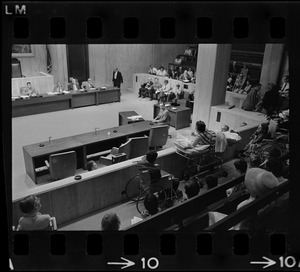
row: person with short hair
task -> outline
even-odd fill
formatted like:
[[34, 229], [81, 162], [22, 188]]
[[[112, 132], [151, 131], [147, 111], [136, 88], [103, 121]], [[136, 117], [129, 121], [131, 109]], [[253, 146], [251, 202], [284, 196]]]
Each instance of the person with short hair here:
[[189, 199], [199, 194], [200, 190], [200, 187], [197, 180], [194, 178], [192, 178], [188, 180], [184, 187], [185, 191], [185, 193], [188, 199]]
[[80, 83], [76, 82], [76, 79], [72, 77], [70, 77], [71, 82], [68, 84], [68, 91], [78, 91], [80, 88], [79, 84]]
[[157, 70], [154, 66], [153, 68], [151, 64], [149, 67], [149, 69], [148, 73], [154, 75], [158, 74], [157, 73]]
[[154, 119], [153, 122], [157, 124], [169, 124], [170, 120], [170, 115], [168, 110], [164, 103], [161, 103], [160, 106], [160, 110], [158, 114]]
[[29, 195], [20, 201], [19, 206], [20, 210], [25, 215], [19, 219], [19, 222], [17, 227], [17, 231], [21, 231], [42, 230], [50, 230], [50, 224], [51, 218], [49, 214], [41, 214], [39, 211], [41, 207], [40, 199], [34, 195]]
[[213, 188], [218, 186], [218, 177], [214, 175], [209, 175], [205, 177], [206, 184], [207, 186], [207, 190], [209, 190]]
[[153, 150], [154, 151], [148, 151], [146, 155], [146, 156], [143, 157], [141, 161], [138, 162], [137, 166], [139, 171], [148, 171], [150, 175], [151, 181], [156, 181], [160, 179], [161, 177], [161, 169], [159, 165], [155, 163], [157, 158], [158, 154], [157, 152]]
[[158, 76], [166, 77], [167, 75], [167, 73], [163, 66], [160, 66], [160, 67], [156, 74]]
[[147, 193], [144, 199], [144, 205], [146, 210], [142, 211], [142, 217], [145, 218], [149, 216], [153, 215], [159, 212], [159, 205], [158, 198], [152, 193]]
[[118, 88], [120, 89], [122, 82], [123, 84], [123, 80], [122, 73], [118, 70], [117, 66], [113, 71], [113, 75], [112, 79], [113, 83], [113, 86]]
[[112, 212], [104, 215], [101, 222], [101, 230], [104, 231], [118, 231], [120, 227], [121, 224], [120, 219], [116, 213]]
[[242, 109], [246, 111], [254, 111], [256, 108], [257, 104], [258, 104], [260, 99], [259, 92], [261, 88], [262, 85], [261, 84], [257, 84], [252, 88], [251, 88], [246, 97], [242, 105]]
[[26, 87], [23, 87], [23, 91], [22, 95], [28, 95], [30, 97], [34, 97], [39, 95], [39, 94], [33, 87], [31, 82], [27, 82], [26, 85]]
[[88, 160], [86, 167], [88, 171], [92, 171], [97, 169], [98, 167], [95, 161], [94, 160], [90, 160], [89, 162]]
[[176, 57], [174, 61], [174, 63], [180, 65], [182, 61], [181, 57], [179, 55], [177, 56]]
[[196, 136], [193, 141], [189, 144], [189, 147], [192, 148], [196, 147], [198, 145], [208, 145], [212, 146], [215, 144], [216, 138], [216, 133], [213, 131], [206, 129], [206, 124], [202, 121], [197, 121], [196, 124]]

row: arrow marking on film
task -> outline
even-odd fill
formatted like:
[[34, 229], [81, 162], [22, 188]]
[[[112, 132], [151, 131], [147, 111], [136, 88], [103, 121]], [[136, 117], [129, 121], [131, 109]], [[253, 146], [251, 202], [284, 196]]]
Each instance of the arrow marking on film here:
[[276, 261], [275, 261], [264, 256], [263, 255], [263, 259], [267, 260], [265, 261], [259, 261], [261, 262], [257, 261], [251, 261], [250, 264], [265, 264], [265, 267], [264, 265], [263, 269], [273, 265], [276, 264]]
[[111, 265], [126, 265], [120, 268], [123, 269], [124, 269], [129, 267], [135, 265], [135, 263], [122, 257], [120, 258], [126, 262], [109, 262], [106, 264]]

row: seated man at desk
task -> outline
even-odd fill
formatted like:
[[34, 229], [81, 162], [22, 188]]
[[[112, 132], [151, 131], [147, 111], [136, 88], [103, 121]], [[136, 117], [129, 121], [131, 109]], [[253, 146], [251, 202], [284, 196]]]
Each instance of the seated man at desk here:
[[62, 93], [64, 90], [61, 83], [59, 82], [56, 83], [58, 84], [54, 87], [53, 92], [54, 93]]
[[37, 91], [33, 88], [31, 82], [27, 82], [26, 87], [21, 87], [20, 94], [23, 95], [27, 95], [31, 97], [34, 97], [39, 95]]
[[158, 114], [154, 119], [153, 122], [157, 124], [169, 124], [170, 119], [170, 115], [168, 110], [165, 105], [166, 104], [161, 103], [160, 106], [160, 110]]
[[76, 91], [80, 89], [79, 83], [75, 81], [77, 80], [74, 78], [70, 78], [71, 81], [68, 85], [68, 91]]
[[88, 78], [86, 82], [81, 85], [81, 88], [83, 89], [92, 90], [90, 89], [95, 89], [94, 83], [92, 82], [91, 78]]

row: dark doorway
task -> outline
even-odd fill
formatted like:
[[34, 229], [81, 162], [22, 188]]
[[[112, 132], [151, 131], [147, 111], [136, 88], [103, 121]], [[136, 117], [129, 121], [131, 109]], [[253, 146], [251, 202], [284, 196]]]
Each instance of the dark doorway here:
[[82, 81], [86, 81], [89, 76], [89, 72], [88, 53], [88, 45], [84, 45], [78, 44], [74, 45], [70, 44], [72, 45], [67, 45], [67, 51], [68, 73], [68, 78], [73, 77], [78, 79], [80, 86], [82, 82]]

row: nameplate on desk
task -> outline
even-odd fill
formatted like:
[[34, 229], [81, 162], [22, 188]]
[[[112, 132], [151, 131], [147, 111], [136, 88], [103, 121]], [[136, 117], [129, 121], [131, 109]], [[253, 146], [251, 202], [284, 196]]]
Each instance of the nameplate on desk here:
[[57, 95], [59, 93], [57, 92], [47, 92], [47, 95]]

